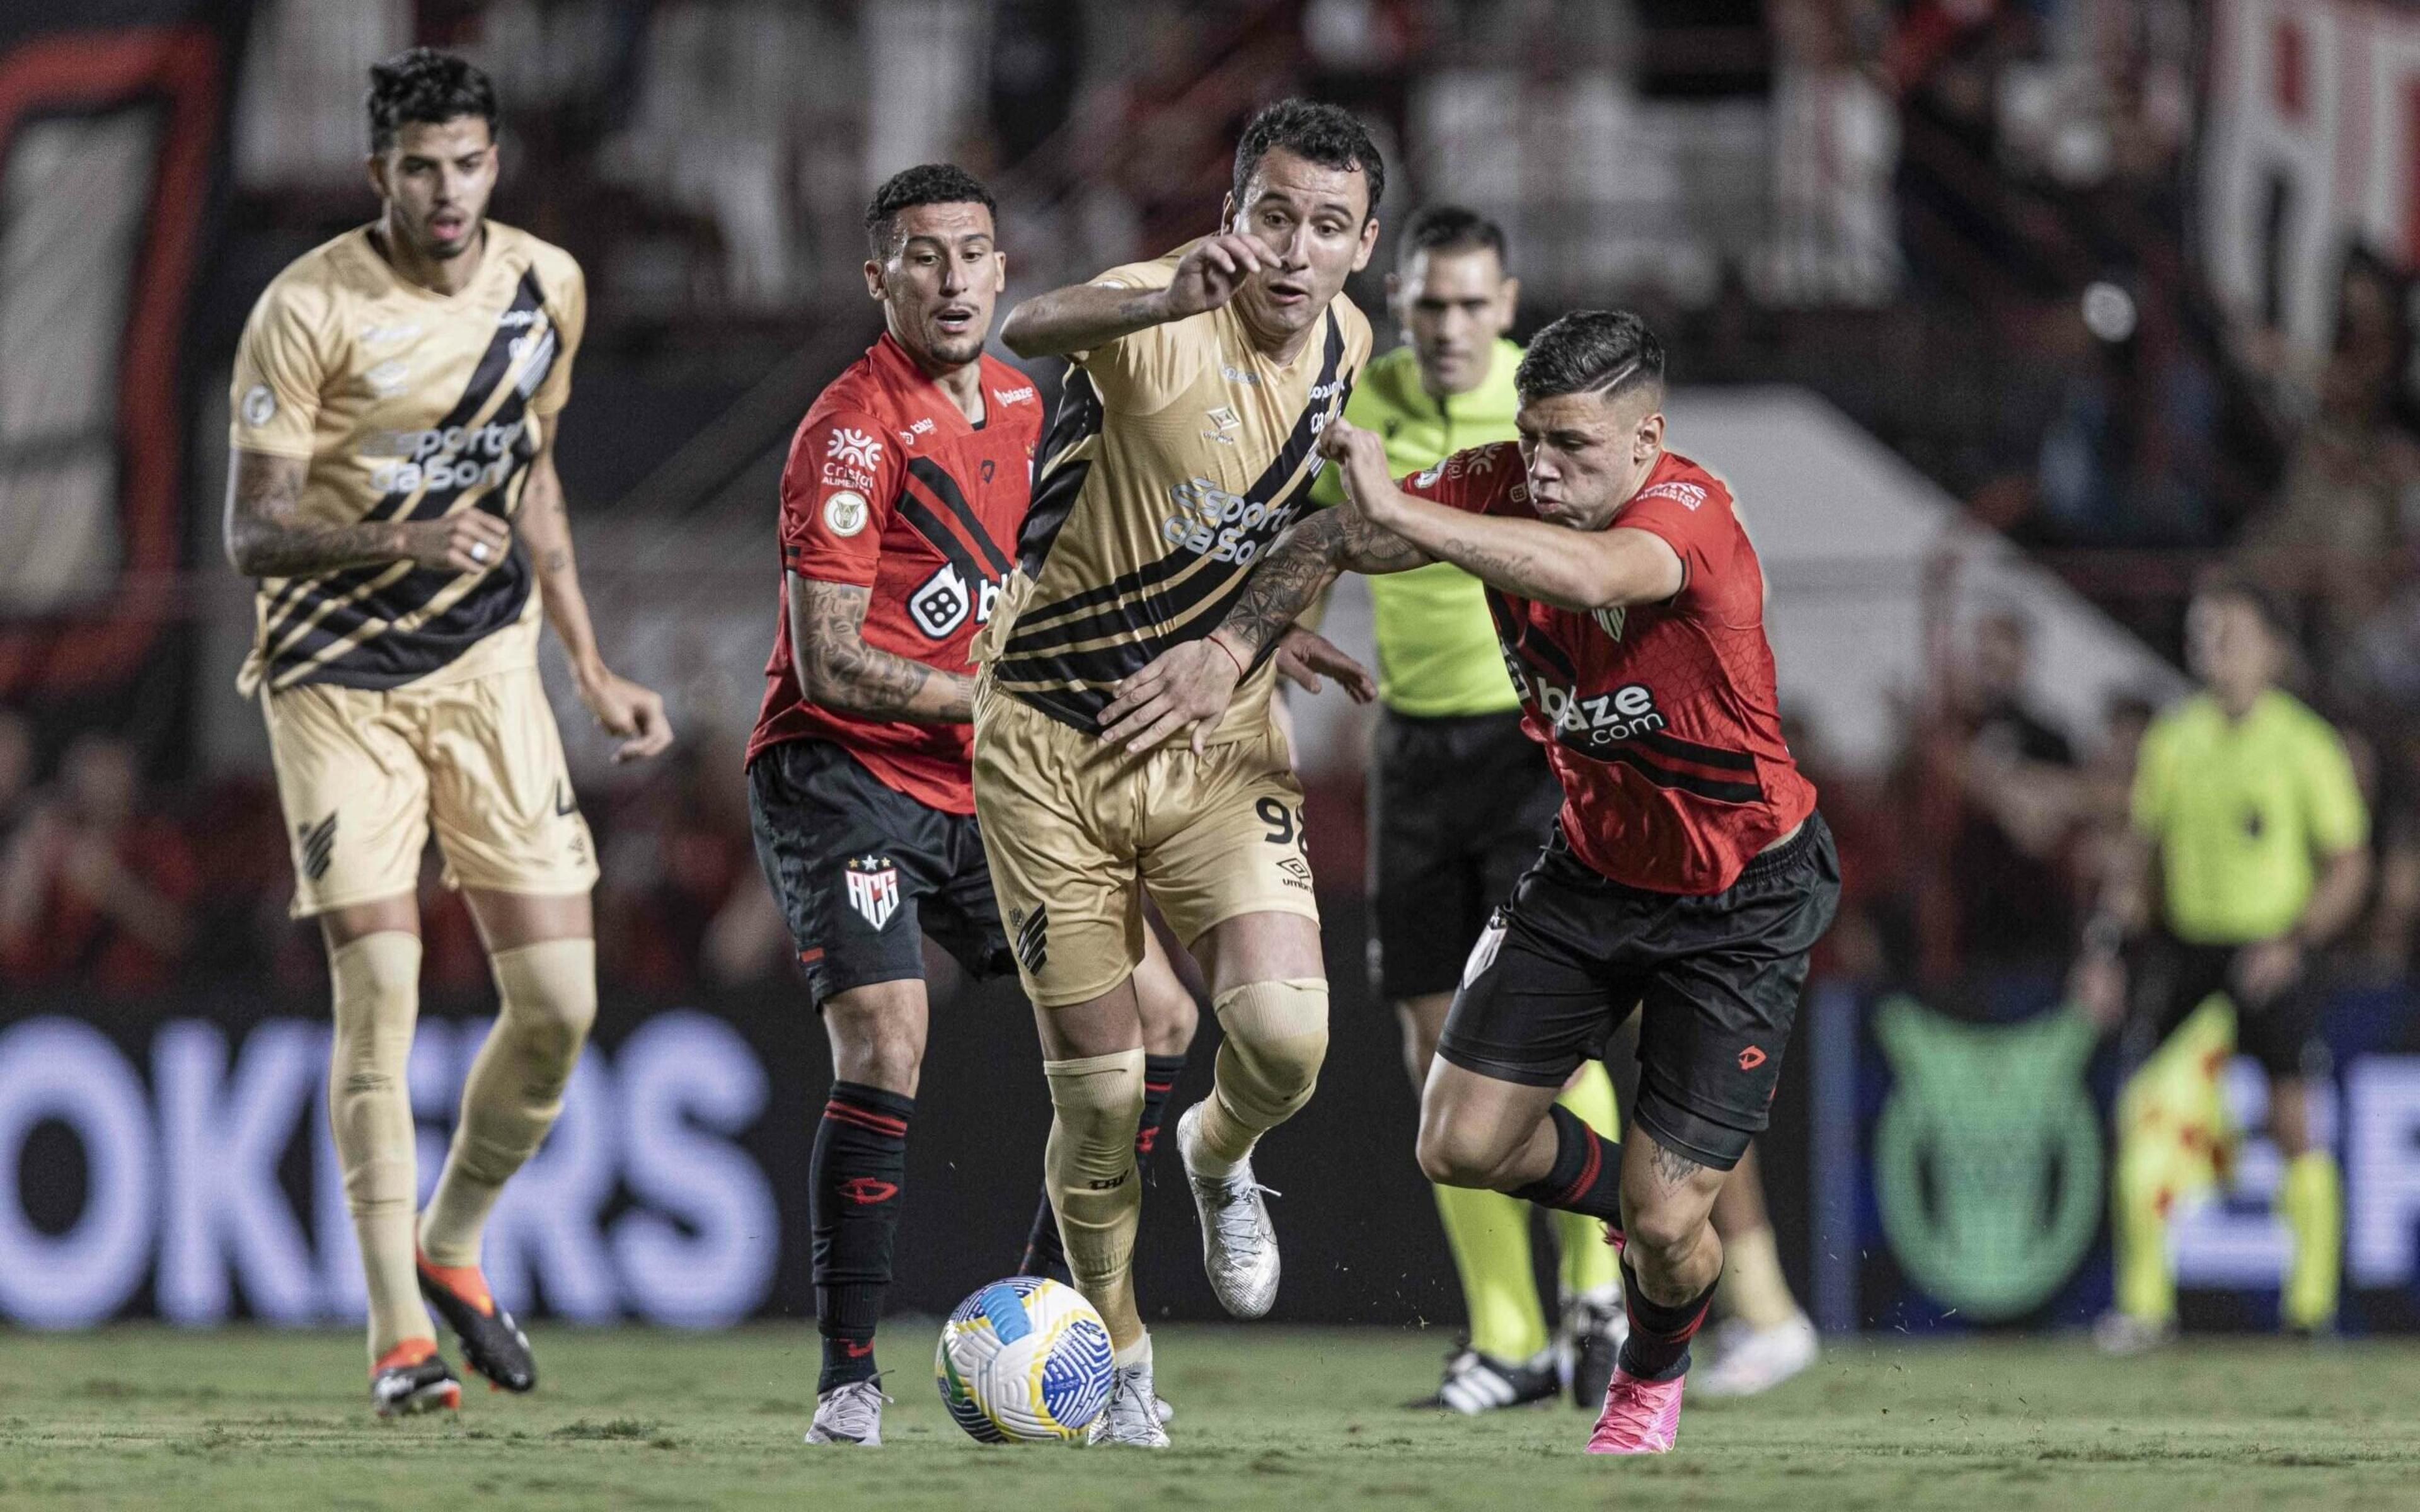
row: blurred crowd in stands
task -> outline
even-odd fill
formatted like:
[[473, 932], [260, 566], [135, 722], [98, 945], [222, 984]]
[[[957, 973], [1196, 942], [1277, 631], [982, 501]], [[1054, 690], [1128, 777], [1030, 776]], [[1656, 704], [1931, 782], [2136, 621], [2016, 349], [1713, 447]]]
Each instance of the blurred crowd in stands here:
[[[1471, 8], [1432, 0], [1271, 0], [1213, 8], [1008, 0], [997, 5], [274, 0], [265, 7], [237, 138], [241, 235], [278, 234], [235, 264], [251, 286], [326, 227], [359, 219], [356, 60], [416, 39], [461, 44], [496, 69], [510, 107], [512, 218], [569, 244], [591, 269], [597, 321], [581, 370], [597, 393], [615, 362], [678, 330], [721, 351], [747, 319], [788, 341], [841, 296], [860, 317], [858, 213], [869, 164], [952, 153], [997, 176], [1016, 234], [1082, 271], [1188, 233], [1222, 189], [1233, 122], [1270, 93], [1310, 88], [1365, 111], [1406, 161], [1405, 193], [1501, 194], [1527, 291], [1541, 313], [1578, 292], [1637, 301], [1668, 329], [1683, 380], [1780, 379], [1814, 386], [2165, 653], [2180, 652], [2181, 608], [2199, 574], [2243, 573], [2292, 604], [2303, 636], [2296, 690], [2346, 727], [2372, 796], [2381, 877], [2349, 968], [2403, 974], [2420, 924], [2420, 440], [2410, 279], [2381, 255], [2348, 249], [2327, 350], [2297, 348], [2264, 313], [2224, 307], [2186, 250], [2203, 8], [2185, 0], [1544, 0]], [[1814, 729], [1794, 733], [1839, 840], [1849, 891], [1826, 968], [1878, 981], [2034, 966], [2056, 974], [2118, 826], [2149, 696], [2114, 699], [2096, 729], [2063, 728], [2033, 695], [2045, 676], [2020, 605], [1976, 614], [1931, 688], [1910, 694], [1900, 759], [1878, 771], [1837, 769]], [[286, 918], [290, 862], [266, 773], [145, 782], [181, 759], [96, 733], [69, 742], [0, 711], [0, 983], [139, 995], [195, 977], [320, 990], [317, 940]], [[694, 730], [653, 775], [583, 794], [603, 865], [598, 930], [605, 980], [656, 992], [786, 973], [783, 938], [750, 850], [734, 730]], [[423, 882], [433, 993], [484, 991], [475, 937], [431, 865]], [[1360, 795], [1349, 786], [1313, 795], [1330, 831], [1354, 831]], [[952, 140], [912, 137], [960, 95], [973, 101]], [[1722, 168], [1737, 119], [1753, 119], [1746, 177]], [[1357, 886], [1351, 845], [1320, 865], [1331, 888]], [[1622, 252], [1609, 221], [1664, 238]], [[1614, 96], [1590, 93], [1591, 71], [1627, 79]]]

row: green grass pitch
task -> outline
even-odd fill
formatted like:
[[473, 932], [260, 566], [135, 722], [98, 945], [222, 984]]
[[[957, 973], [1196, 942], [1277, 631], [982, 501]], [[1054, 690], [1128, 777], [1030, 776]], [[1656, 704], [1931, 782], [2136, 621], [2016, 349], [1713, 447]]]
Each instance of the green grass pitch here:
[[1590, 1418], [1566, 1405], [1462, 1420], [1397, 1405], [1431, 1385], [1445, 1338], [1436, 1333], [1167, 1327], [1156, 1334], [1161, 1386], [1179, 1411], [1169, 1453], [977, 1446], [948, 1423], [929, 1380], [930, 1326], [892, 1324], [884, 1335], [894, 1396], [879, 1451], [805, 1448], [816, 1351], [811, 1331], [767, 1327], [721, 1335], [547, 1328], [535, 1336], [546, 1382], [532, 1397], [510, 1397], [472, 1383], [460, 1412], [380, 1425], [366, 1413], [358, 1340], [353, 1335], [120, 1329], [82, 1335], [0, 1335], [0, 1507], [65, 1512], [166, 1507], [227, 1509], [882, 1508], [1113, 1509], [1235, 1507], [1334, 1512], [1354, 1508], [1757, 1508], [1760, 1512], [1924, 1507], [2047, 1508], [2420, 1507], [2420, 1349], [2397, 1345], [2195, 1344], [2143, 1360], [2105, 1361], [2077, 1342], [1837, 1343], [1810, 1373], [1762, 1400], [1689, 1406], [1676, 1454], [1652, 1462], [1590, 1459], [1578, 1453]]

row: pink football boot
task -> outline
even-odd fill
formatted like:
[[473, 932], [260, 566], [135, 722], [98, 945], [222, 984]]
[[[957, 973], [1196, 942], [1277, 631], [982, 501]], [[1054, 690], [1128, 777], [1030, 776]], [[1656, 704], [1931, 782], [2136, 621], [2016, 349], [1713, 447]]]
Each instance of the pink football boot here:
[[1618, 1367], [1606, 1391], [1603, 1409], [1586, 1450], [1591, 1454], [1662, 1454], [1673, 1449], [1686, 1376], [1664, 1381], [1644, 1381]]

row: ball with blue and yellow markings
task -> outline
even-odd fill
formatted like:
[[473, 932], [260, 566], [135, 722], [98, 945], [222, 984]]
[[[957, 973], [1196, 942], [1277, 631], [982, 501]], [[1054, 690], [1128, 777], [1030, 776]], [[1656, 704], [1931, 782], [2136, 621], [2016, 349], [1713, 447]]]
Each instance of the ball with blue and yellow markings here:
[[1014, 1276], [980, 1288], [957, 1307], [941, 1330], [935, 1361], [937, 1383], [950, 1414], [971, 1437], [985, 1443], [1063, 1442], [1081, 1438], [1109, 1399], [1114, 1354], [1106, 1326], [1094, 1309], [1072, 1288], [1042, 1277]]

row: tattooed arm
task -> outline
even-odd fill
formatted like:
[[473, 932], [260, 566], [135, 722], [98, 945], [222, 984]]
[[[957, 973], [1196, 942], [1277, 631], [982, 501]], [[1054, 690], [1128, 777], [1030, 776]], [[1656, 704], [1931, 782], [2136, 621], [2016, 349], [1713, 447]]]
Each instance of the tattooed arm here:
[[1369, 522], [1349, 501], [1318, 512], [1281, 532], [1252, 571], [1234, 605], [1209, 636], [1172, 647], [1115, 688], [1115, 698], [1100, 715], [1103, 739], [1142, 750], [1189, 729], [1197, 749], [1223, 714], [1245, 671], [1264, 649], [1287, 634], [1303, 635], [1292, 623], [1342, 571], [1382, 574], [1409, 570], [1435, 560], [1392, 533]]
[[786, 574], [786, 602], [795, 657], [804, 696], [819, 705], [865, 717], [925, 723], [970, 722], [974, 679], [953, 673], [866, 644], [861, 635], [871, 593], [867, 587], [814, 580], [794, 571]]
[[1432, 558], [1451, 563], [1504, 593], [1570, 609], [1590, 610], [1664, 602], [1681, 592], [1685, 583], [1683, 565], [1673, 547], [1657, 534], [1638, 529], [1577, 530], [1545, 522], [1469, 513], [1401, 492], [1387, 475], [1382, 443], [1373, 433], [1338, 422], [1322, 436], [1322, 448], [1339, 458], [1350, 504], [1373, 529], [1394, 535]]
[[301, 515], [301, 500], [308, 475], [308, 460], [240, 449], [232, 452], [224, 525], [226, 558], [240, 574], [257, 579], [313, 575], [349, 567], [408, 560], [424, 568], [462, 573], [479, 572], [502, 560], [510, 530], [497, 516], [470, 509], [439, 520], [416, 522], [380, 521], [338, 525], [309, 521]]
[[518, 531], [532, 556], [544, 610], [566, 652], [581, 698], [601, 729], [621, 740], [613, 760], [625, 762], [654, 756], [668, 748], [674, 737], [660, 695], [609, 670], [601, 656], [578, 574], [565, 493], [552, 458], [553, 432], [550, 426], [543, 448], [531, 464], [517, 516]]

